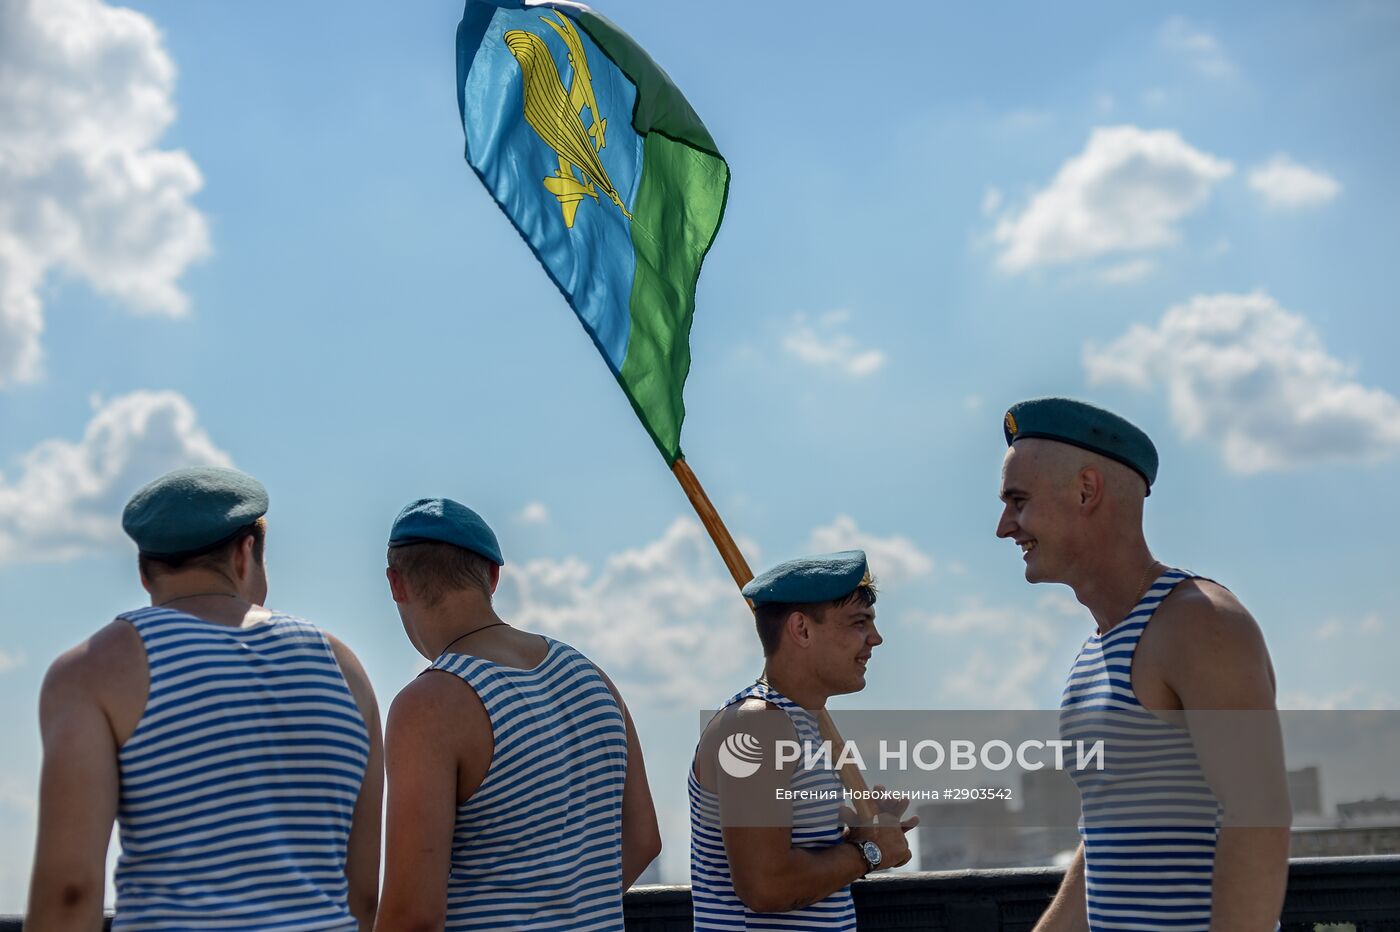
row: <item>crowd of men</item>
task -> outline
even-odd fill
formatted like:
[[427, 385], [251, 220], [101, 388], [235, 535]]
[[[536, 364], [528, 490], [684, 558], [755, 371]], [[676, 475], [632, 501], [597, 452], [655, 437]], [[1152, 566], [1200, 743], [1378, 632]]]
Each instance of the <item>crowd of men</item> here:
[[[265, 489], [235, 469], [192, 467], [159, 477], [134, 495], [122, 515], [151, 605], [124, 613], [52, 664], [39, 697], [43, 748], [39, 824], [26, 928], [35, 931], [101, 928], [111, 826], [120, 830], [113, 929], [421, 930], [622, 930], [624, 893], [660, 853], [661, 839], [638, 736], [622, 694], [604, 671], [569, 644], [512, 626], [492, 605], [504, 561], [497, 537], [478, 513], [451, 499], [420, 499], [403, 508], [389, 530], [386, 579], [408, 639], [430, 665], [395, 696], [381, 737], [379, 709], [363, 667], [346, 645], [310, 622], [267, 608]], [[1287, 874], [1287, 829], [1233, 818], [1236, 799], [1285, 796], [1283, 765], [1263, 767], [1247, 786], [1210, 762], [1231, 736], [1188, 726], [1194, 710], [1274, 710], [1275, 680], [1259, 625], [1221, 584], [1158, 562], [1143, 537], [1143, 510], [1159, 466], [1154, 444], [1127, 420], [1083, 402], [1055, 398], [1022, 402], [1005, 413], [999, 535], [1021, 547], [1028, 582], [1067, 584], [1097, 622], [1066, 679], [1061, 720], [1081, 736], [1111, 712], [1134, 717], [1134, 753], [1094, 774], [1075, 774], [1084, 804], [1080, 846], [1037, 930], [1267, 931], [1276, 928]], [[864, 552], [854, 550], [782, 562], [747, 584], [764, 665], [761, 677], [730, 695], [700, 737], [688, 776], [693, 917], [696, 930], [855, 930], [852, 882], [909, 862], [907, 801], [891, 796], [862, 818], [840, 804], [840, 778], [828, 758], [777, 759], [778, 741], [820, 742], [827, 700], [865, 688], [869, 659], [884, 640], [876, 625], [877, 586]], [[1167, 787], [1192, 804], [1162, 823], [1141, 803]], [[1125, 804], [1139, 816], [1102, 823], [1090, 815]]]

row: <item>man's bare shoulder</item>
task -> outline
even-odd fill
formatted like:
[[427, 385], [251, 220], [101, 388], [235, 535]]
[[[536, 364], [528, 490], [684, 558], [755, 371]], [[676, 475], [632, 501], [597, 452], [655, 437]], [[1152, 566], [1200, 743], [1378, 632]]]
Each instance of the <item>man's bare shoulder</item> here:
[[120, 685], [137, 673], [136, 681], [143, 681], [146, 674], [146, 654], [140, 636], [131, 624], [119, 619], [114, 619], [86, 639], [59, 655], [49, 666], [43, 685], [44, 693], [72, 693], [94, 695], [105, 685]]
[[1252, 709], [1273, 705], [1274, 675], [1263, 633], [1255, 619], [1232, 593], [1209, 580], [1193, 579], [1180, 583], [1162, 604], [1143, 638], [1155, 661], [1151, 663], [1178, 698], [1184, 709]]
[[731, 735], [742, 733], [750, 736], [769, 747], [777, 740], [794, 740], [797, 736], [796, 728], [786, 714], [777, 706], [759, 697], [749, 697], [723, 709], [711, 719], [704, 731], [700, 743], [702, 753], [709, 751]]
[[[445, 671], [429, 670], [416, 677], [401, 690], [394, 699], [388, 713], [387, 728], [390, 742], [402, 744], [407, 739], [453, 744], [457, 738], [483, 737], [489, 742], [491, 738], [490, 717], [476, 692], [462, 679]], [[444, 722], [452, 722], [453, 728], [444, 729]]]
[[1164, 647], [1193, 654], [1227, 645], [1263, 647], [1263, 638], [1258, 623], [1234, 594], [1220, 585], [1208, 580], [1196, 578], [1180, 582], [1162, 603], [1150, 629]]
[[368, 703], [372, 708], [375, 704], [374, 691], [369, 677], [358, 658], [350, 648], [337, 638], [327, 632], [321, 631], [331, 649], [333, 655], [348, 685], [358, 701], [363, 705]]

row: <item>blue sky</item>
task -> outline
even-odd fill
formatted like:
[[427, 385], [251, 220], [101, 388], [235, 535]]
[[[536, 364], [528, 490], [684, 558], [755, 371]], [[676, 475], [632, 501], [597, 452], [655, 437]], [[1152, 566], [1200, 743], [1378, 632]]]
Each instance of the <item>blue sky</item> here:
[[[1091, 399], [1129, 415], [1156, 439], [1164, 465], [1147, 516], [1156, 555], [1221, 580], [1253, 610], [1269, 638], [1286, 706], [1396, 708], [1392, 669], [1400, 642], [1393, 489], [1400, 477], [1400, 326], [1391, 279], [1400, 211], [1399, 12], [1385, 3], [1012, 7], [785, 5], [619, 1], [602, 7], [667, 69], [706, 121], [734, 172], [727, 216], [700, 283], [683, 449], [756, 568], [807, 550], [866, 546], [884, 585], [870, 687], [843, 708], [1050, 707], [1090, 620], [1064, 590], [1027, 587], [1014, 546], [994, 538], [1003, 408], [1024, 397], [1061, 392]], [[402, 634], [382, 577], [384, 538], [396, 509], [418, 495], [452, 495], [476, 507], [498, 529], [509, 566], [499, 605], [509, 618], [574, 642], [620, 681], [640, 727], [665, 831], [662, 877], [685, 878], [684, 777], [699, 710], [746, 684], [761, 664], [742, 604], [679, 491], [579, 324], [462, 160], [452, 43], [459, 5], [334, 4], [140, 3], [124, 13], [94, 0], [58, 0], [0, 10], [0, 654], [0, 833], [16, 842], [0, 855], [0, 912], [23, 906], [39, 762], [34, 703], [47, 662], [143, 595], [116, 516], [131, 491], [162, 470], [195, 461], [235, 462], [269, 486], [271, 604], [318, 621], [363, 657], [384, 703], [421, 665]]]

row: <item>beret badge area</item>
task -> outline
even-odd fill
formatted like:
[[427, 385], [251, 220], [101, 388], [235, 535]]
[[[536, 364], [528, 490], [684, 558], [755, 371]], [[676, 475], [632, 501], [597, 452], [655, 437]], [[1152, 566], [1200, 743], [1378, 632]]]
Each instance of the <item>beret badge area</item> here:
[[1014, 414], [1008, 410], [1004, 418], [1005, 428], [1008, 435], [1013, 438], [1018, 434], [1018, 426]]

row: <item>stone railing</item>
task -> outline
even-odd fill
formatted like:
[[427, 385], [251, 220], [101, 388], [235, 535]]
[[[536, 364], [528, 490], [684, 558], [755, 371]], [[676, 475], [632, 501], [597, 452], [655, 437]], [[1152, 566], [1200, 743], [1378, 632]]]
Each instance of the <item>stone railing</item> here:
[[[1018, 869], [899, 874], [858, 882], [853, 888], [861, 932], [885, 930], [919, 930], [923, 932], [1029, 932], [1057, 888], [1063, 872], [1050, 868]], [[1330, 929], [1351, 927], [1357, 932], [1400, 932], [1400, 859], [1399, 855], [1352, 858], [1305, 859], [1292, 861], [1287, 897], [1282, 920], [1283, 932], [1314, 932], [1317, 925]], [[626, 897], [627, 932], [691, 932], [691, 906], [688, 886], [656, 886], [633, 889]], [[0, 932], [19, 932], [20, 919], [0, 917]]]
[[[1058, 887], [1063, 872], [1052, 868], [1017, 869], [898, 874], [859, 882], [853, 886], [860, 932], [883, 930], [919, 930], [923, 932], [1029, 932]], [[1293, 860], [1282, 922], [1283, 932], [1313, 932], [1316, 926], [1352, 925], [1356, 932], [1400, 932], [1400, 856]], [[651, 887], [632, 890], [627, 897], [627, 932], [690, 932], [690, 890], [686, 887]]]

